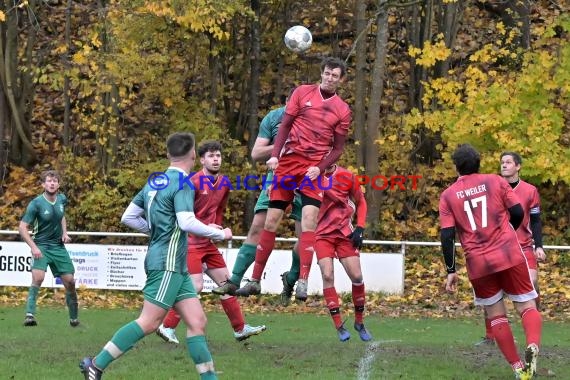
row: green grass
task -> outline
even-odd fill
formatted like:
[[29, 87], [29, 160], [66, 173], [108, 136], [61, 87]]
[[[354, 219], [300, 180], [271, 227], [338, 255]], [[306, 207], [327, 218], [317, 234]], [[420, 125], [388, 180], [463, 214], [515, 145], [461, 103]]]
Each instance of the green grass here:
[[[233, 340], [232, 331], [224, 314], [209, 312], [208, 337], [210, 347], [220, 379], [265, 379], [269, 380], [306, 379], [511, 379], [512, 373], [496, 347], [473, 347], [485, 329], [481, 320], [399, 319], [370, 316], [365, 321], [375, 338], [372, 344], [361, 342], [352, 327], [352, 318], [347, 322], [353, 337], [346, 343], [338, 342], [330, 317], [305, 314], [259, 314], [246, 316], [249, 324], [267, 324], [268, 331], [242, 344]], [[68, 326], [66, 309], [40, 307], [37, 315], [39, 326], [23, 328], [23, 308], [0, 308], [0, 379], [26, 380], [41, 379], [81, 379], [77, 364], [82, 356], [96, 354], [120, 326], [138, 317], [138, 310], [108, 310], [94, 309], [82, 310], [80, 316], [83, 325], [74, 329]], [[111, 365], [105, 373], [105, 379], [198, 379], [197, 375], [184, 345], [174, 346], [165, 343], [154, 334], [144, 339], [132, 350]], [[570, 327], [568, 323], [546, 322], [543, 331], [543, 347], [539, 363], [539, 372], [545, 374], [550, 371], [558, 378], [565, 378], [570, 371]], [[513, 319], [513, 329], [522, 351], [524, 339], [519, 321]], [[182, 323], [177, 332], [179, 339], [185, 335]]]

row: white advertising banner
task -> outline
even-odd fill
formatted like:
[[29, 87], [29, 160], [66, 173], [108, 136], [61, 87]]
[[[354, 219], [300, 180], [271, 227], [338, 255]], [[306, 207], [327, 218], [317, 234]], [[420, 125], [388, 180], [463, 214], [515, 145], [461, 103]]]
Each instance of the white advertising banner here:
[[[74, 264], [76, 285], [96, 289], [139, 290], [143, 288], [146, 277], [144, 271], [144, 260], [147, 250], [147, 246], [106, 245], [88, 244], [65, 244]], [[361, 264], [367, 291], [377, 291], [392, 294], [402, 294], [404, 289], [404, 256], [399, 253], [361, 253]], [[29, 286], [31, 281], [31, 272], [32, 259], [29, 247], [24, 242], [0, 242], [0, 286]], [[261, 282], [263, 293], [278, 294], [282, 289], [281, 274], [289, 269], [291, 262], [291, 250], [275, 250], [270, 257]], [[340, 292], [351, 292], [351, 282], [340, 264], [335, 259], [335, 287]], [[322, 294], [322, 282], [318, 265], [314, 259], [309, 280], [309, 294]], [[220, 248], [230, 271], [236, 260], [238, 249]], [[54, 278], [48, 268], [42, 287], [62, 287], [60, 279]], [[209, 291], [216, 285], [205, 275], [204, 291]], [[253, 266], [251, 266], [246, 273], [244, 278], [248, 278], [251, 274]]]

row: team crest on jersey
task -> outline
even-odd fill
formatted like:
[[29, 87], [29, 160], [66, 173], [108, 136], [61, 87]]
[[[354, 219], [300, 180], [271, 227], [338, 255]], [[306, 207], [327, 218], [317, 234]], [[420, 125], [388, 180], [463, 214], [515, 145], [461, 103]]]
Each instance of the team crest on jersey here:
[[48, 215], [51, 213], [47, 210], [44, 210], [44, 215]]
[[60, 208], [60, 212], [64, 213], [62, 212], [64, 212], [64, 208], [63, 205], [60, 205], [59, 208]]
[[312, 103], [309, 101], [308, 100], [305, 104], [305, 106], [310, 107], [312, 107]]

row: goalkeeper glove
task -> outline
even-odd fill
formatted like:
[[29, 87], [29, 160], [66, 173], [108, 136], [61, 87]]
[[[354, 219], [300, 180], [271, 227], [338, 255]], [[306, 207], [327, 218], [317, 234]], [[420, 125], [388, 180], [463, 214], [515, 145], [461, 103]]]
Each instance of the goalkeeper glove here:
[[361, 249], [363, 245], [363, 236], [364, 228], [360, 227], [356, 227], [354, 231], [348, 236], [352, 241], [353, 246], [358, 249]]

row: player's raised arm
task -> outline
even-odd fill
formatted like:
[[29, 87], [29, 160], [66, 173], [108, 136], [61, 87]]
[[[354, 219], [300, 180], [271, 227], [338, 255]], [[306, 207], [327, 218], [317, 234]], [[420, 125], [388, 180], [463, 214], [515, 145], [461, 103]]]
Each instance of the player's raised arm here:
[[212, 227], [208, 226], [201, 222], [195, 217], [194, 212], [185, 211], [181, 212], [177, 212], [176, 215], [178, 224], [183, 231], [190, 233], [194, 235], [208, 238], [214, 240], [228, 240], [232, 238], [232, 233], [230, 229], [226, 228], [222, 230]]
[[270, 158], [273, 148], [273, 144], [270, 144], [270, 139], [261, 137], [257, 137], [255, 141], [253, 146], [251, 155], [253, 160], [257, 162], [261, 162], [266, 161]]

